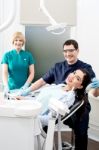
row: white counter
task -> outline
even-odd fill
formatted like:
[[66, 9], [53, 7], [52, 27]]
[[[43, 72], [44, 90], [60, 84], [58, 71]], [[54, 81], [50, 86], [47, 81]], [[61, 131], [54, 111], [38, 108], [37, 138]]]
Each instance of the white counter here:
[[0, 150], [34, 150], [34, 138], [35, 134], [40, 134], [40, 130], [38, 121], [37, 116], [39, 113], [41, 108], [41, 104], [39, 103], [33, 102], [32, 100], [26, 101], [28, 100], [20, 101], [13, 101], [15, 100], [9, 101], [10, 100], [4, 101], [2, 97], [0, 101]]

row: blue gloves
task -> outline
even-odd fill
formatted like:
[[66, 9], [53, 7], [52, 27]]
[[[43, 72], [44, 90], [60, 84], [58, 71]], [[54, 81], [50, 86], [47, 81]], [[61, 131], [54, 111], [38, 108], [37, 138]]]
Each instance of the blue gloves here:
[[29, 93], [32, 91], [31, 87], [28, 88], [24, 90], [22, 88], [18, 93], [18, 95], [22, 96], [26, 96], [30, 94]]
[[7, 84], [4, 88], [3, 95], [4, 93], [4, 97], [8, 97], [8, 93], [10, 93], [10, 90], [8, 85]]
[[92, 88], [99, 88], [99, 79], [95, 78], [93, 78], [92, 81], [93, 82], [88, 85], [86, 90], [90, 90]]
[[27, 89], [30, 85], [31, 84], [27, 82], [20, 88], [23, 90]]

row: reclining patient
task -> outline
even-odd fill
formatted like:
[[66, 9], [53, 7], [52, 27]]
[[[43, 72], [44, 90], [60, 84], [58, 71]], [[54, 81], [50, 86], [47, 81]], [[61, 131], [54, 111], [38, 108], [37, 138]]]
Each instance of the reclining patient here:
[[[49, 100], [52, 98], [56, 99], [62, 102], [69, 107], [73, 105], [76, 99], [80, 100], [84, 99], [86, 104], [87, 99], [86, 94], [86, 88], [87, 86], [91, 81], [89, 73], [85, 70], [83, 69], [79, 69], [69, 74], [65, 81], [66, 83], [67, 84], [52, 85], [46, 86], [42, 88], [40, 93], [38, 95], [36, 99], [37, 100], [42, 103], [42, 111], [40, 117], [41, 121], [43, 125], [47, 125], [48, 121], [48, 119], [50, 116], [50, 115], [48, 107]], [[26, 94], [24, 90], [22, 94], [22, 91], [21, 94], [22, 96], [26, 95], [27, 91], [26, 90]]]

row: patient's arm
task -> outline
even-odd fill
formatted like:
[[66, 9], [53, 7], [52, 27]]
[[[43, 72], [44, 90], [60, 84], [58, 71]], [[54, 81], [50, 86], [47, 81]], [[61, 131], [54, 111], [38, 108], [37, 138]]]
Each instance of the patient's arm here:
[[22, 100], [26, 98], [23, 96], [15, 96], [16, 101], [17, 100]]
[[93, 88], [89, 90], [89, 93], [96, 97], [98, 97], [99, 95], [99, 88]]

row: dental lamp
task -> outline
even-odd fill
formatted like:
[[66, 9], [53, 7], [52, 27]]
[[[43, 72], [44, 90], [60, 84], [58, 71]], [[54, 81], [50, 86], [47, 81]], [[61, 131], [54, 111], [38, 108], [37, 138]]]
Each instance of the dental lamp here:
[[[49, 18], [49, 21], [51, 24], [52, 25], [46, 28], [49, 32], [50, 30], [52, 34], [56, 34], [56, 35], [64, 33], [66, 29], [65, 29], [67, 25], [66, 23], [57, 23], [55, 20], [49, 13], [45, 7], [44, 0], [40, 0], [40, 10], [42, 10], [45, 15]], [[61, 31], [60, 32], [60, 30], [61, 30]]]

